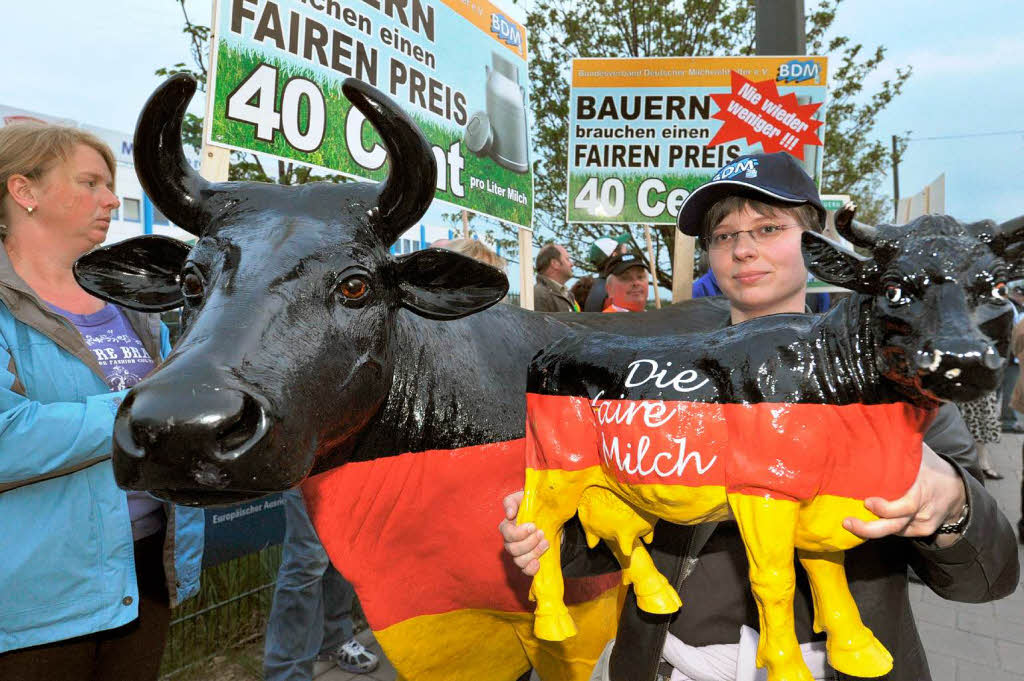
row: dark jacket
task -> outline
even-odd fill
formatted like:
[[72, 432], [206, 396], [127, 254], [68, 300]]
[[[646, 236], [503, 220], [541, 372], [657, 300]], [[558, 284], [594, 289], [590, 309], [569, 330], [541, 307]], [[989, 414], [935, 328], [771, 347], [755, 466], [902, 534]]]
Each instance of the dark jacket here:
[[603, 312], [607, 298], [606, 283], [605, 277], [595, 277], [593, 284], [583, 307], [583, 312]]
[[[937, 549], [927, 542], [896, 537], [870, 541], [846, 553], [846, 566], [850, 589], [865, 623], [894, 656], [894, 668], [885, 681], [921, 681], [930, 679], [926, 657], [916, 627], [908, 595], [907, 568], [911, 566], [929, 588], [945, 599], [966, 602], [985, 602], [1013, 593], [1020, 575], [1016, 541], [1009, 523], [977, 478], [980, 474], [975, 446], [955, 405], [945, 405], [924, 437], [927, 444], [955, 466], [965, 483], [971, 509], [969, 522], [961, 538], [949, 548]], [[739, 640], [738, 627], [716, 641], [696, 641], [685, 632], [687, 605], [686, 579], [695, 573], [698, 559], [713, 534], [716, 548], [742, 548], [733, 523], [723, 524], [722, 530], [716, 534], [717, 523], [685, 527], [660, 521], [649, 550], [656, 566], [683, 595], [684, 605], [679, 612], [669, 616], [651, 614], [639, 610], [631, 587], [622, 614], [610, 662], [611, 681], [662, 681], [672, 672], [659, 659], [668, 630], [684, 634], [680, 638], [691, 644]], [[805, 580], [798, 580], [795, 610], [799, 638], [808, 641], [811, 599]], [[700, 600], [706, 603], [725, 601], [713, 592], [717, 581], [714, 576], [700, 585]], [[578, 522], [565, 527], [567, 543], [577, 545]], [[599, 570], [608, 553], [591, 556], [590, 568]], [[707, 328], [722, 328], [728, 324], [727, 309], [717, 323]], [[570, 575], [584, 564], [577, 559], [565, 568]], [[739, 550], [742, 573], [746, 573], [745, 555]], [[807, 636], [800, 637], [801, 622], [808, 628]], [[703, 633], [715, 639], [714, 630]], [[569, 545], [563, 557], [574, 551]]]
[[534, 310], [542, 312], [572, 312], [576, 310], [573, 297], [564, 286], [545, 276], [538, 274], [536, 278], [536, 284], [534, 290]]

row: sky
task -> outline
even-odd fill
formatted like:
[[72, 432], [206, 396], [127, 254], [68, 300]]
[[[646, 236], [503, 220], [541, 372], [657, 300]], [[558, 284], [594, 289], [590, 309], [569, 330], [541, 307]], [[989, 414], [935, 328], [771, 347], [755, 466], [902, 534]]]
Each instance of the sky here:
[[[1024, 3], [1012, 0], [847, 0], [839, 9], [833, 34], [846, 35], [870, 48], [881, 44], [888, 48], [886, 64], [866, 83], [868, 92], [899, 66], [910, 65], [914, 72], [902, 95], [876, 120], [874, 135], [888, 143], [891, 135], [910, 133], [911, 141], [899, 170], [901, 195], [914, 194], [942, 173], [946, 172], [946, 212], [964, 220], [991, 218], [1001, 221], [1024, 213], [1024, 196], [1019, 167], [1024, 154], [1024, 82], [1020, 75], [1024, 62]], [[0, 104], [71, 118], [94, 126], [131, 131], [142, 104], [160, 80], [153, 72], [159, 67], [190, 61], [180, 8], [175, 0], [106, 0], [88, 3], [60, 0], [56, 3], [10, 2], [4, 8], [5, 26], [0, 73]], [[186, 0], [193, 22], [210, 23], [210, 0]], [[1016, 130], [1016, 134], [936, 140], [920, 138], [971, 134]], [[891, 195], [891, 177], [884, 182], [882, 190]], [[202, 113], [202, 104], [195, 102], [192, 111]], [[817, 1], [806, 0], [808, 12]]]

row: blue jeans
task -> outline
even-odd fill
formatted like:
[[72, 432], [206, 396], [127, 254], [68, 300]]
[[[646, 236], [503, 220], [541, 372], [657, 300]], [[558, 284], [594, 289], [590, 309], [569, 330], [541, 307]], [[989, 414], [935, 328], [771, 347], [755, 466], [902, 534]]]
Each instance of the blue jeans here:
[[266, 681], [311, 681], [316, 655], [333, 651], [353, 636], [351, 613], [353, 589], [331, 564], [310, 522], [300, 490], [294, 489], [284, 493], [286, 526], [281, 563], [276, 584], [265, 640], [264, 673]]

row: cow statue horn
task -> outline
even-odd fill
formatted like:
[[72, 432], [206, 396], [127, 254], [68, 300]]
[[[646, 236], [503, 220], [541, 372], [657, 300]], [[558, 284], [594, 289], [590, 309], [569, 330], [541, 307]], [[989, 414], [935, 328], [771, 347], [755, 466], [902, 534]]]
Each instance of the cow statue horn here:
[[403, 110], [379, 90], [357, 79], [349, 78], [343, 82], [342, 91], [357, 109], [369, 120], [380, 136], [388, 152], [389, 170], [387, 178], [381, 185], [375, 217], [376, 229], [385, 244], [390, 245], [425, 213], [434, 197], [437, 173], [436, 161], [429, 145], [418, 127]]
[[134, 160], [138, 178], [143, 189], [153, 202], [170, 221], [196, 236], [201, 236], [202, 228], [210, 221], [204, 195], [211, 185], [194, 170], [184, 155], [181, 142], [181, 130], [184, 113], [196, 89], [196, 80], [188, 74], [174, 74], [156, 89], [145, 104], [137, 122], [133, 145]]
[[842, 236], [855, 245], [866, 248], [871, 248], [877, 240], [877, 228], [855, 221], [856, 205], [848, 201], [837, 213], [835, 217], [836, 230]]

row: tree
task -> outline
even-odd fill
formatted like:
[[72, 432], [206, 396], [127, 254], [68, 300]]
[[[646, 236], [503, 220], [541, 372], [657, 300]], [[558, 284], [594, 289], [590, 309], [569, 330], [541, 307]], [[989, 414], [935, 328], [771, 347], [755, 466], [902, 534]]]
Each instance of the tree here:
[[[337, 174], [314, 174], [309, 166], [277, 159], [276, 177], [272, 178], [267, 172], [261, 157], [254, 153], [232, 152], [228, 179], [234, 181], [238, 180], [272, 182], [286, 185], [301, 184], [314, 181], [346, 182], [347, 178]], [[154, 74], [165, 77], [180, 73], [188, 74], [196, 79], [199, 91], [205, 93], [208, 81], [207, 59], [209, 54], [210, 27], [193, 23], [188, 15], [184, 0], [174, 0], [181, 8], [184, 20], [183, 33], [188, 36], [189, 44], [190, 62], [179, 62], [170, 67], [158, 69]], [[202, 145], [202, 118], [186, 112], [182, 125], [182, 142], [198, 153]]]
[[[743, 55], [754, 54], [755, 0], [650, 0], [644, 2], [613, 0], [535, 0], [527, 16], [532, 51], [530, 64], [533, 141], [538, 157], [534, 162], [535, 184], [535, 225], [554, 234], [557, 242], [569, 245], [575, 261], [585, 267], [584, 255], [591, 242], [603, 235], [628, 231], [622, 225], [566, 225], [566, 205], [569, 99], [569, 63], [573, 57], [631, 57]], [[871, 96], [864, 97], [864, 79], [881, 65], [886, 51], [880, 46], [865, 56], [865, 48], [846, 37], [826, 38], [841, 0], [825, 0], [806, 17], [807, 53], [841, 55], [830, 64], [832, 72], [824, 155], [823, 190], [827, 193], [850, 193], [861, 205], [861, 220], [870, 221], [881, 215], [884, 198], [875, 195], [889, 161], [886, 145], [872, 137], [873, 119], [899, 94], [910, 73], [909, 67], [898, 69], [896, 77], [883, 82]], [[665, 224], [651, 230], [656, 246], [655, 259], [660, 262], [666, 250], [670, 260], [674, 244], [674, 227]], [[671, 288], [672, 276], [659, 268], [659, 284]], [[631, 235], [638, 250], [643, 241], [641, 230], [631, 229]]]

